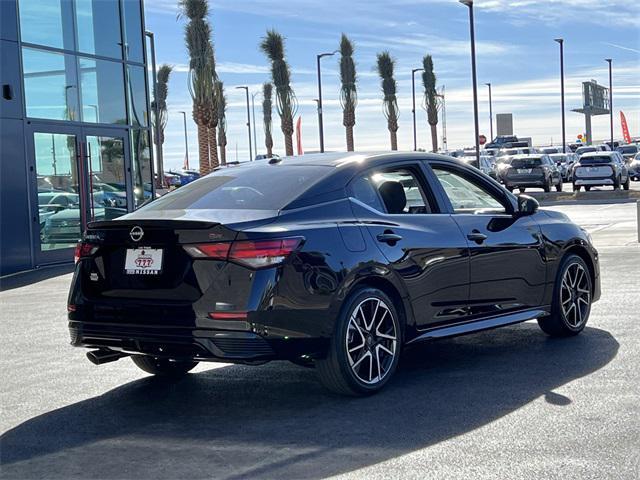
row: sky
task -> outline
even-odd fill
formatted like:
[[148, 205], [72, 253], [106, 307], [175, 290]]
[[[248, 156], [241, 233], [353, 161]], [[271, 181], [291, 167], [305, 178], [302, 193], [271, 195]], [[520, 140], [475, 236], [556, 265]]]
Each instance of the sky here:
[[[255, 98], [258, 153], [265, 153], [261, 105], [261, 84], [270, 80], [269, 63], [258, 46], [267, 29], [275, 29], [286, 38], [286, 58], [292, 70], [292, 85], [299, 103], [298, 115], [302, 116], [302, 143], [305, 151], [318, 151], [316, 54], [336, 50], [343, 32], [355, 43], [359, 103], [356, 112], [355, 141], [356, 151], [389, 150], [390, 142], [383, 111], [380, 81], [375, 72], [376, 53], [387, 49], [396, 61], [396, 75], [400, 113], [398, 137], [399, 150], [413, 149], [411, 102], [411, 69], [421, 67], [424, 54], [432, 54], [438, 86], [446, 87], [446, 123], [449, 149], [472, 146], [474, 139], [468, 8], [454, 0], [210, 0], [210, 14], [218, 75], [225, 85], [228, 105], [228, 160], [249, 160], [245, 92], [234, 87], [247, 84]], [[614, 136], [622, 137], [618, 110], [624, 111], [632, 136], [640, 136], [640, 3], [633, 0], [475, 0], [475, 20], [480, 134], [490, 135], [487, 81], [492, 84], [493, 113], [513, 113], [514, 134], [532, 138], [535, 145], [559, 144], [561, 137], [559, 47], [553, 38], [564, 37], [567, 142], [584, 132], [584, 116], [570, 111], [582, 105], [581, 82], [591, 79], [608, 86], [608, 68], [605, 58], [613, 58]], [[188, 57], [184, 43], [185, 17], [179, 17], [178, 0], [145, 0], [146, 28], [155, 33], [157, 62], [174, 66], [169, 85], [168, 114], [164, 148], [165, 168], [181, 168], [185, 154], [182, 111], [186, 111], [191, 166], [197, 166], [196, 127], [191, 117], [192, 105], [187, 83]], [[325, 151], [345, 151], [346, 145], [339, 96], [339, 55], [322, 59], [322, 81]], [[418, 148], [431, 149], [431, 139], [424, 109], [416, 107]], [[593, 117], [593, 139], [604, 139], [609, 137], [609, 116]], [[284, 141], [275, 108], [273, 114], [274, 153], [284, 155]], [[420, 73], [416, 75], [417, 106], [423, 102]], [[442, 119], [437, 128], [441, 143]]]

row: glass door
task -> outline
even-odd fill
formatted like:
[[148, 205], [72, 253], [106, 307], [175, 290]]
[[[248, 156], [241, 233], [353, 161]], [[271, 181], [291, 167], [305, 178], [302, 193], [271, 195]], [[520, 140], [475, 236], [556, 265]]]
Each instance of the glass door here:
[[70, 261], [75, 246], [89, 222], [96, 220], [110, 220], [131, 211], [134, 204], [130, 177], [129, 138], [126, 130], [100, 129], [32, 124], [28, 137], [33, 185], [32, 192], [33, 248], [36, 265]]
[[88, 187], [88, 221], [109, 220], [116, 218], [132, 210], [131, 189], [129, 176], [130, 168], [128, 138], [127, 131], [122, 131], [84, 129], [83, 133]]

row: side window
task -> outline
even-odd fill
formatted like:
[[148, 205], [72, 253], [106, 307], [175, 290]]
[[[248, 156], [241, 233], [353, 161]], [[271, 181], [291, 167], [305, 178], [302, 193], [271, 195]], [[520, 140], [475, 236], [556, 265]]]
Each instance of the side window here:
[[506, 213], [506, 208], [497, 197], [472, 181], [453, 171], [439, 167], [433, 166], [432, 168], [442, 186], [452, 205], [455, 213], [469, 213], [474, 214], [487, 212], [496, 213]]
[[411, 169], [405, 168], [394, 169], [375, 171], [354, 180], [350, 186], [351, 194], [354, 198], [371, 207], [381, 212], [391, 214], [427, 214], [433, 212], [416, 175]]

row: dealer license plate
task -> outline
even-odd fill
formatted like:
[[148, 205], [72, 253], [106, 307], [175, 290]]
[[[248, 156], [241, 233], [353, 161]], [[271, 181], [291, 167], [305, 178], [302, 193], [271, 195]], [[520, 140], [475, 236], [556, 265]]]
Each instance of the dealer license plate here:
[[156, 249], [141, 247], [142, 248], [127, 249], [125, 261], [125, 273], [133, 275], [156, 275], [160, 273], [162, 268], [163, 253], [163, 249]]

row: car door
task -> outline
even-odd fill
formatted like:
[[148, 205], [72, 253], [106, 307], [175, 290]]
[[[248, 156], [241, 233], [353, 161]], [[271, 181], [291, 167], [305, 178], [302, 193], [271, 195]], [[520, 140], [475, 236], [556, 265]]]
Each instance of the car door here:
[[519, 216], [514, 214], [515, 204], [504, 189], [463, 167], [445, 163], [432, 162], [430, 166], [434, 180], [438, 185], [441, 198], [467, 240], [470, 253], [470, 289], [469, 306], [471, 315], [482, 315], [495, 311], [522, 309], [539, 305], [542, 300], [546, 278], [544, 247], [541, 231], [534, 216]]
[[366, 229], [370, 235], [370, 240], [385, 256], [390, 267], [402, 280], [408, 291], [418, 329], [457, 320], [465, 316], [469, 291], [469, 263], [467, 243], [456, 223], [449, 214], [441, 214], [424, 178], [424, 172], [418, 162], [411, 162], [386, 167], [367, 170], [352, 180], [348, 188], [355, 217]]

